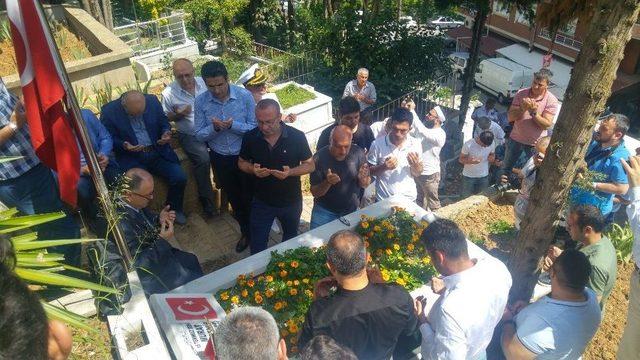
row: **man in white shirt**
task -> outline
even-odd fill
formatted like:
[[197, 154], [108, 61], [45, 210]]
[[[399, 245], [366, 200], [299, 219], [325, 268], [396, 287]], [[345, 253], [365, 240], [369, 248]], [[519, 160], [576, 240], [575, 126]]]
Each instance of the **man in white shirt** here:
[[484, 190], [489, 185], [489, 165], [495, 163], [495, 149], [493, 132], [488, 131], [483, 131], [478, 136], [471, 139], [464, 144], [460, 152], [459, 162], [464, 165], [462, 173], [462, 199], [471, 195], [476, 194]]
[[474, 137], [478, 136], [480, 132], [485, 131], [490, 131], [494, 136], [494, 143], [496, 148], [499, 146], [504, 145], [505, 139], [505, 133], [503, 129], [494, 121], [487, 117], [480, 117], [476, 122], [476, 126], [474, 127], [473, 136]]
[[472, 113], [471, 117], [475, 122], [482, 117], [487, 117], [498, 124], [498, 113], [495, 108], [496, 100], [493, 98], [488, 98], [483, 106], [477, 107]]
[[[427, 114], [424, 126], [419, 119], [414, 121], [415, 127], [418, 131], [422, 141], [422, 154], [423, 170], [420, 176], [416, 178], [417, 190], [417, 204], [422, 207], [435, 211], [441, 207], [438, 194], [438, 190], [440, 181], [440, 152], [446, 141], [446, 133], [442, 128], [442, 124], [446, 120], [444, 114], [438, 105]], [[427, 200], [426, 205], [424, 201], [425, 196]]]
[[500, 320], [507, 304], [508, 296], [512, 281], [510, 273], [503, 263], [490, 256], [477, 259], [469, 257], [467, 242], [464, 234], [452, 220], [438, 219], [430, 224], [421, 234], [421, 241], [429, 254], [431, 261], [443, 278], [432, 278], [432, 286], [435, 292], [440, 294], [440, 298], [436, 301], [428, 315], [424, 314], [424, 299], [416, 299], [416, 310], [422, 323], [420, 329], [422, 336], [421, 355], [424, 360], [477, 360], [486, 358], [486, 349], [491, 340], [494, 328]]
[[207, 144], [196, 139], [194, 125], [194, 108], [195, 98], [202, 93], [208, 91], [202, 77], [196, 77], [194, 67], [190, 60], [182, 58], [174, 61], [173, 66], [173, 73], [175, 80], [162, 91], [162, 100], [163, 110], [170, 121], [174, 122], [177, 129], [177, 137], [183, 149], [189, 158], [193, 166], [199, 196], [205, 215], [212, 216], [214, 212], [214, 195], [210, 171], [211, 167]]
[[628, 176], [630, 188], [628, 194], [630, 194], [630, 203], [627, 207], [627, 214], [634, 237], [632, 251], [635, 267], [631, 279], [628, 311], [627, 312], [627, 322], [617, 354], [617, 360], [627, 360], [636, 359], [640, 353], [640, 256], [640, 156], [631, 156], [628, 164], [623, 158], [621, 161]]
[[403, 195], [412, 201], [416, 201], [417, 191], [414, 179], [422, 173], [423, 167], [421, 158], [422, 148], [420, 142], [408, 135], [413, 123], [413, 118], [411, 112], [404, 108], [396, 108], [389, 122], [389, 135], [374, 140], [367, 155], [367, 160], [370, 165], [370, 174], [376, 177], [376, 197], [378, 201], [396, 195]]
[[[529, 360], [537, 359], [542, 360], [578, 360], [597, 330], [601, 320], [601, 312], [595, 292], [586, 287], [590, 276], [591, 266], [585, 254], [574, 249], [564, 251], [555, 261], [550, 269], [552, 293], [529, 305], [522, 301], [513, 305], [504, 313], [501, 343], [506, 359]], [[627, 359], [637, 359], [637, 353]]]

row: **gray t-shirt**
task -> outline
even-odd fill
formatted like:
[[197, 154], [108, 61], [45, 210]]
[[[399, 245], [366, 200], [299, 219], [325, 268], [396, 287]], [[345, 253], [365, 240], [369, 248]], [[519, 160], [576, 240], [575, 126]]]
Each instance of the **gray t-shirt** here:
[[364, 152], [361, 148], [353, 143], [349, 153], [343, 161], [336, 160], [329, 152], [329, 146], [325, 146], [316, 152], [314, 159], [316, 166], [315, 171], [310, 174], [310, 182], [312, 186], [317, 185], [325, 180], [329, 169], [340, 177], [341, 181], [336, 184], [331, 186], [325, 195], [314, 199], [315, 202], [326, 209], [340, 215], [349, 214], [357, 209], [361, 199], [362, 191], [357, 178], [358, 172], [361, 166], [366, 163]]
[[585, 288], [585, 294], [588, 300], [580, 302], [559, 301], [546, 296], [521, 310], [515, 319], [517, 330], [517, 335], [521, 343], [529, 350], [537, 355], [536, 360], [579, 360], [586, 347], [596, 332], [601, 320], [601, 314], [596, 295], [591, 289]]

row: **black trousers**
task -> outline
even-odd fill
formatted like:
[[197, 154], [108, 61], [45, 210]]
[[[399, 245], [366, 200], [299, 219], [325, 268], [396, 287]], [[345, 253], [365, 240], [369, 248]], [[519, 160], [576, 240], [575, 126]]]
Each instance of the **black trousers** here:
[[249, 184], [248, 175], [241, 171], [238, 166], [238, 155], [221, 155], [211, 150], [211, 161], [218, 183], [216, 186], [224, 190], [233, 209], [233, 216], [239, 224], [242, 235], [250, 239], [249, 220], [251, 197], [251, 191]]

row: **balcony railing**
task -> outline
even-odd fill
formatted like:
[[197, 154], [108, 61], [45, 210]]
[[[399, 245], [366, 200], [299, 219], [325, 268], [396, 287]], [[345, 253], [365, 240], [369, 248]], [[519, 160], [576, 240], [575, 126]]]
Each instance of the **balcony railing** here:
[[[575, 38], [561, 34], [557, 33], [556, 35], [555, 42], [556, 44], [560, 44], [567, 47], [574, 49], [578, 51], [582, 48], [582, 42], [575, 39]], [[540, 29], [538, 32], [538, 36], [542, 37], [546, 39], [551, 40], [551, 35], [548, 29]]]
[[113, 32], [123, 41], [133, 49], [135, 55], [141, 55], [150, 53], [159, 50], [163, 50], [178, 45], [186, 43], [188, 41], [184, 20], [184, 13], [177, 13], [172, 15], [149, 21], [142, 22], [138, 22], [124, 26], [114, 27]]

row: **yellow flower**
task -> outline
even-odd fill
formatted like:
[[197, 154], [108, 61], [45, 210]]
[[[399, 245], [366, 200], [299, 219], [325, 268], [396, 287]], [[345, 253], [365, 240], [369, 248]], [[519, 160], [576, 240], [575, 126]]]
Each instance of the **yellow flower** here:
[[405, 286], [406, 284], [405, 280], [402, 278], [398, 278], [396, 281], [396, 283], [402, 286]]
[[283, 268], [285, 267], [285, 263], [283, 262], [279, 262], [278, 265], [278, 267]]
[[383, 270], [381, 273], [382, 275], [383, 280], [385, 281], [389, 281], [390, 277], [390, 276], [387, 272]]
[[294, 323], [292, 324], [288, 327], [289, 332], [293, 334], [296, 334], [298, 331], [298, 326]]
[[414, 250], [414, 245], [410, 243], [410, 244], [407, 245], [407, 249], [410, 253], [411, 252]]
[[253, 287], [255, 285], [255, 281], [252, 279], [251, 279], [247, 281], [247, 285], [250, 287]]
[[423, 257], [422, 260], [423, 264], [427, 265], [430, 264], [430, 258], [428, 257]]
[[308, 278], [305, 278], [301, 281], [305, 284], [308, 284], [310, 282]]
[[312, 291], [307, 289], [306, 291], [305, 289], [305, 295], [310, 298], [314, 297], [313, 296], [313, 292]]
[[241, 296], [244, 298], [246, 298], [248, 295], [248, 291], [245, 289], [244, 288], [241, 292]]
[[259, 295], [256, 295], [254, 298], [254, 299], [256, 303], [257, 304], [261, 304], [263, 301], [263, 297]]
[[283, 307], [283, 306], [282, 302], [279, 301], [274, 304], [274, 310], [278, 311], [282, 309]]
[[267, 298], [270, 298], [274, 295], [274, 291], [272, 289], [267, 289], [265, 292], [265, 296], [266, 294]]
[[238, 276], [237, 279], [239, 281], [244, 280], [246, 277], [246, 275], [242, 274]]
[[373, 231], [376, 232], [380, 232], [382, 230], [380, 226], [376, 225], [373, 227]]
[[367, 229], [369, 227], [369, 223], [365, 221], [361, 223], [361, 225], [363, 229]]
[[413, 242], [417, 242], [419, 238], [420, 237], [416, 234], [415, 233], [412, 237], [411, 241]]
[[296, 296], [298, 292], [298, 290], [294, 288], [292, 290], [291, 288], [289, 292], [291, 296]]
[[392, 239], [394, 236], [395, 235], [391, 232], [390, 231], [387, 235], [388, 240], [389, 239]]
[[400, 250], [400, 245], [396, 243], [393, 244], [393, 249], [397, 251]]
[[392, 250], [387, 248], [386, 250], [385, 248], [385, 251], [387, 255], [391, 255], [392, 254]]
[[291, 287], [293, 284], [294, 283], [290, 280], [286, 282], [286, 285], [289, 287]]
[[299, 286], [300, 282], [299, 280], [294, 280], [293, 283], [294, 286]]
[[231, 303], [236, 304], [240, 303], [239, 302], [239, 299], [237, 295], [236, 297], [235, 294], [231, 299]]
[[224, 301], [228, 300], [229, 299], [229, 295], [226, 291], [222, 293], [221, 292], [220, 298]]
[[266, 281], [268, 282], [272, 282], [274, 280], [273, 276], [269, 275], [266, 276]]
[[292, 268], [296, 268], [300, 265], [299, 264], [298, 262], [294, 260], [294, 262], [293, 260], [290, 264], [290, 265]]
[[281, 270], [279, 274], [281, 278], [282, 277], [283, 278], [287, 276], [288, 272], [285, 270]]

